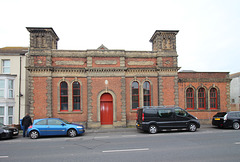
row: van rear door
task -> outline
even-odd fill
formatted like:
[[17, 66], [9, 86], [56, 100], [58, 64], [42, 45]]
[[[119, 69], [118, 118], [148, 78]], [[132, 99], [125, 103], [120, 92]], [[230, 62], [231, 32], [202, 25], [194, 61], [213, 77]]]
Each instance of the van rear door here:
[[138, 124], [142, 124], [142, 118], [143, 112], [142, 114], [143, 110], [144, 109], [140, 108], [137, 110], [137, 114], [136, 119], [137, 117], [136, 122]]

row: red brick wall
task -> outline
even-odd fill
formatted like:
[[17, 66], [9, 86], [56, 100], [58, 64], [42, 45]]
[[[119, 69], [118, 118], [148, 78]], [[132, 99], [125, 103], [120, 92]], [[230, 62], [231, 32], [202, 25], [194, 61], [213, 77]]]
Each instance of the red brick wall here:
[[106, 80], [108, 80], [108, 89], [114, 92], [116, 96], [116, 100], [117, 114], [117, 121], [120, 121], [122, 117], [121, 116], [122, 109], [121, 108], [122, 105], [121, 100], [121, 77], [103, 77], [99, 78], [99, 77], [94, 78], [93, 76], [92, 81], [92, 107], [93, 105], [92, 114], [92, 119], [95, 123], [97, 120], [97, 98], [100, 92], [106, 90], [105, 81]]
[[[204, 72], [200, 73], [179, 73], [179, 77], [180, 81], [178, 84], [179, 88], [179, 106], [183, 108], [186, 108], [185, 97], [185, 89], [191, 85], [196, 90], [195, 93], [196, 94], [199, 87], [203, 87], [206, 88], [206, 93], [208, 93], [208, 97], [209, 99], [209, 91], [213, 86], [213, 85], [219, 90], [220, 94], [220, 99], [219, 97], [220, 103], [220, 110], [212, 110], [208, 107], [208, 110], [188, 110], [189, 112], [200, 119], [211, 119], [213, 115], [215, 115], [217, 111], [227, 111], [227, 95], [228, 91], [227, 86], [227, 82], [221, 81], [217, 81], [220, 77], [220, 79], [228, 78], [228, 73], [207, 73]], [[195, 82], [181, 82], [181, 79], [187, 79], [185, 78], [203, 79], [201, 78], [209, 79], [209, 82], [198, 82], [196, 79]], [[212, 80], [216, 79], [216, 81], [211, 82], [210, 81], [211, 78]], [[195, 98], [195, 102], [197, 102], [197, 98]], [[206, 100], [210, 101], [207, 98], [206, 99]], [[208, 101], [208, 105], [209, 105], [209, 102]]]
[[174, 92], [174, 81], [175, 77], [162, 77], [163, 83], [162, 82], [163, 86], [163, 100], [164, 98], [163, 103], [163, 105], [175, 105], [175, 100], [174, 102], [175, 97]]
[[[56, 118], [62, 118], [67, 120], [70, 122], [83, 122], [87, 121], [87, 86], [87, 79], [85, 78], [78, 78], [82, 84], [83, 86], [81, 87], [82, 95], [82, 113], [76, 113], [72, 112], [66, 113], [58, 113], [58, 88], [57, 88], [59, 83], [62, 78], [53, 78], [52, 81], [52, 99], [53, 117]], [[70, 83], [71, 83], [76, 79], [74, 78], [66, 78], [64, 79]], [[67, 86], [71, 86], [70, 84]]]
[[[130, 102], [131, 104], [130, 98], [131, 98], [130, 94], [131, 84], [134, 79], [135, 78], [126, 78], [126, 112], [127, 120], [135, 120], [136, 118], [136, 111], [131, 111], [131, 106]], [[152, 93], [152, 97], [151, 95], [152, 99], [153, 103], [152, 104], [151, 102], [152, 106], [157, 106], [158, 104], [158, 79], [156, 78], [150, 77], [152, 78], [148, 78], [151, 82], [153, 87], [152, 88], [153, 92]], [[146, 79], [145, 77], [138, 77], [137, 80], [138, 81], [142, 84]]]
[[33, 88], [34, 86], [33, 93], [33, 98], [34, 102], [33, 105], [34, 109], [33, 111], [34, 115], [34, 119], [45, 118], [46, 118], [47, 109], [46, 111], [47, 103], [47, 86], [46, 77], [34, 77], [33, 80]]
[[46, 57], [44, 56], [35, 56], [34, 59], [34, 66], [46, 66]]
[[173, 57], [162, 57], [162, 65], [165, 67], [173, 67]]
[[228, 78], [228, 74], [230, 73], [226, 72], [225, 73], [223, 72], [179, 72], [178, 75], [179, 78]]

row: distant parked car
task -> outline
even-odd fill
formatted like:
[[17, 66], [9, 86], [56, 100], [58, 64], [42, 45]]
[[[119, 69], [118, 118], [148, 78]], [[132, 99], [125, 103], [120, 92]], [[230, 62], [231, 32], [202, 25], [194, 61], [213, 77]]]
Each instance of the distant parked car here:
[[10, 127], [5, 125], [1, 123], [0, 124], [0, 139], [5, 138], [12, 138], [13, 136], [17, 136], [19, 132], [17, 128], [13, 127]]
[[183, 128], [187, 129], [192, 132], [195, 132], [199, 127], [200, 129], [200, 123], [197, 118], [190, 114], [182, 108], [173, 106], [171, 107], [154, 106], [150, 106], [150, 107], [139, 108], [137, 111], [137, 116], [136, 127], [144, 131], [147, 131], [152, 134], [156, 133], [160, 130], [165, 129], [183, 129]]
[[219, 112], [215, 115], [213, 117], [212, 121], [212, 125], [217, 126], [220, 128], [228, 128], [239, 129], [240, 127], [240, 111], [234, 111], [230, 112]]
[[70, 123], [68, 121], [58, 118], [46, 118], [44, 119], [38, 119], [34, 120], [33, 125], [28, 128], [28, 136], [29, 134], [30, 138], [35, 139], [39, 137], [40, 136], [51, 136], [66, 135], [70, 137], [74, 137], [81, 134], [85, 133], [84, 126], [82, 125]]

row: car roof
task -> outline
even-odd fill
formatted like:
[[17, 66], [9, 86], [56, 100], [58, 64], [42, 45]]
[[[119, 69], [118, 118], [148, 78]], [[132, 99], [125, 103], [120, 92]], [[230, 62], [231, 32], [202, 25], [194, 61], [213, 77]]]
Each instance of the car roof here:
[[36, 122], [42, 120], [52, 119], [56, 119], [63, 120], [59, 118], [42, 118], [40, 119], [35, 119], [34, 122]]

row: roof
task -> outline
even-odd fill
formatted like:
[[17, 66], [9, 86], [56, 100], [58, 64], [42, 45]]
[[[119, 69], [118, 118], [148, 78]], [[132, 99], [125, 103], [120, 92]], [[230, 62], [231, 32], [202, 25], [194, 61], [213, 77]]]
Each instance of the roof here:
[[4, 48], [0, 48], [0, 53], [3, 54], [24, 54], [28, 52], [28, 47], [2, 47]]
[[154, 38], [155, 38], [157, 34], [164, 33], [175, 33], [176, 34], [180, 31], [178, 30], [156, 30], [152, 37], [151, 36], [150, 42], [152, 42]]
[[45, 32], [49, 31], [50, 32], [55, 36], [57, 41], [59, 40], [59, 38], [55, 32], [52, 27], [26, 27], [29, 32], [31, 33], [32, 32], [36, 32], [36, 31], [40, 32], [45, 31]]
[[240, 77], [240, 72], [232, 74], [230, 76], [231, 80], [233, 78]]

